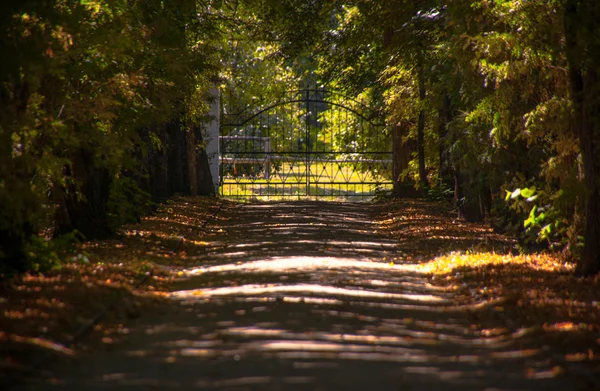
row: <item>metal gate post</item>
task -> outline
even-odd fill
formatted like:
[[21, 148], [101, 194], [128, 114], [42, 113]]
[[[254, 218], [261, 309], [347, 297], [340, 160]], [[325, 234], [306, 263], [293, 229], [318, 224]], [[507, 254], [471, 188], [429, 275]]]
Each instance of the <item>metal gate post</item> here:
[[264, 145], [265, 157], [263, 165], [263, 167], [265, 174], [265, 178], [266, 180], [270, 180], [270, 171], [271, 149], [271, 141], [270, 137], [267, 137], [264, 141]]
[[309, 119], [310, 110], [309, 106], [310, 102], [310, 91], [308, 88], [306, 91], [305, 112], [306, 110], [305, 119], [305, 134], [304, 141], [305, 147], [304, 145], [305, 150], [306, 178], [306, 196], [310, 196], [310, 178], [311, 174], [310, 157], [310, 152], [308, 146], [308, 138], [310, 135], [310, 117]]

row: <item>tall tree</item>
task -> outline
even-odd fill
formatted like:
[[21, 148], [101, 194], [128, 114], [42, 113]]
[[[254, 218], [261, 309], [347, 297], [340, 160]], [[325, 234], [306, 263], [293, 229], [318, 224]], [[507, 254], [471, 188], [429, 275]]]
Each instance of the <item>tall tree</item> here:
[[[0, 26], [3, 32], [0, 43], [3, 60], [0, 64], [0, 224], [3, 263], [24, 263], [32, 237], [38, 232], [39, 222], [54, 213], [53, 225], [57, 234], [78, 230], [89, 237], [107, 235], [118, 223], [137, 218], [148, 210], [149, 194], [143, 186], [154, 181], [146, 178], [153, 173], [147, 158], [169, 153], [168, 148], [180, 148], [167, 139], [163, 124], [201, 125], [208, 107], [204, 94], [216, 78], [218, 67], [219, 10], [216, 1], [203, 3], [192, 0], [179, 0], [168, 2], [148, 0], [66, 1], [41, 1], [25, 0], [3, 2], [0, 6]], [[185, 138], [186, 126], [178, 126], [172, 139], [195, 141], [200, 138]], [[192, 161], [170, 169], [181, 171], [176, 175], [186, 179]], [[197, 144], [188, 150], [195, 154]]]
[[594, 0], [567, 0], [564, 9], [564, 27], [566, 42], [566, 51], [569, 64], [569, 75], [572, 101], [583, 162], [586, 189], [585, 216], [586, 220], [585, 233], [585, 245], [583, 254], [577, 266], [577, 273], [581, 275], [592, 275], [600, 272], [600, 39], [600, 26], [598, 22], [600, 15], [600, 4]]

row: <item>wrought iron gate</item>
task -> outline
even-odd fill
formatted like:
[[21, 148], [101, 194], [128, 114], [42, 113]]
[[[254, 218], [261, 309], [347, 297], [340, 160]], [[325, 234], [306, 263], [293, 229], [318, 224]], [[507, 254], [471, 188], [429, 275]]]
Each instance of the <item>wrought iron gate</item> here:
[[360, 102], [330, 91], [321, 89], [307, 89], [290, 92], [276, 101], [254, 107], [238, 107], [230, 96], [222, 96], [220, 147], [220, 189], [223, 196], [238, 198], [268, 199], [317, 198], [360, 200], [371, 199], [377, 192], [392, 190], [391, 171], [392, 162], [391, 136], [378, 115]]

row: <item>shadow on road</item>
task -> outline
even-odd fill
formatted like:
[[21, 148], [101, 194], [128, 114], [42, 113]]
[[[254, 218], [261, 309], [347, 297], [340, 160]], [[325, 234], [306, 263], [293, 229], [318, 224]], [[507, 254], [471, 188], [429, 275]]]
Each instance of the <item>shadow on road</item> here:
[[[187, 267], [181, 270], [163, 304], [137, 321], [126, 341], [110, 351], [82, 358], [62, 368], [53, 384], [32, 383], [31, 389], [52, 389], [213, 390], [539, 390], [568, 389], [562, 379], [556, 378], [543, 350], [520, 347], [519, 336], [500, 329], [490, 329], [483, 333], [470, 327], [469, 316], [494, 308], [493, 299], [461, 306], [453, 299], [453, 289], [432, 285], [419, 269], [410, 237], [392, 238], [380, 227], [386, 216], [378, 205], [297, 202], [289, 203], [239, 205], [229, 208], [211, 228], [213, 233], [201, 244], [185, 243]], [[440, 238], [440, 251], [455, 242], [458, 236], [447, 234]], [[406, 224], [406, 233], [415, 228], [415, 224]]]

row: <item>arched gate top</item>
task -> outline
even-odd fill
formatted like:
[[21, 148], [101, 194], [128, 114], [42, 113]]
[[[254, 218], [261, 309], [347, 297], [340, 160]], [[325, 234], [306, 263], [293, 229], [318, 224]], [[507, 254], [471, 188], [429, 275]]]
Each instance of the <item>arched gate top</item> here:
[[345, 95], [324, 89], [302, 89], [288, 91], [285, 96], [273, 102], [256, 106], [248, 106], [236, 113], [222, 113], [222, 125], [227, 126], [243, 126], [255, 118], [268, 111], [283, 105], [294, 103], [314, 103], [332, 105], [348, 111], [360, 118], [366, 121], [373, 126], [385, 126], [381, 113], [373, 109], [361, 102]]

